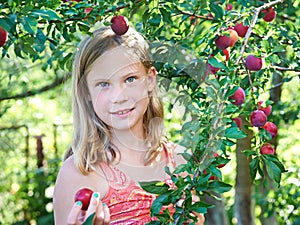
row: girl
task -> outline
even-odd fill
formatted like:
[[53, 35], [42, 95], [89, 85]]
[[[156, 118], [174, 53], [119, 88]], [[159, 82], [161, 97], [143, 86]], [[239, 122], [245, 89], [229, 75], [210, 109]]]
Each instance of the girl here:
[[[108, 26], [95, 31], [92, 37], [88, 37], [82, 41], [75, 56], [73, 67], [73, 106], [74, 130], [73, 139], [70, 150], [66, 154], [65, 159], [57, 178], [54, 194], [54, 216], [56, 225], [75, 224], [81, 224], [92, 213], [96, 213], [94, 224], [144, 224], [152, 220], [150, 213], [150, 208], [155, 196], [146, 192], [138, 185], [139, 181], [165, 180], [167, 178], [164, 170], [165, 165], [174, 168], [176, 163], [184, 163], [184, 159], [173, 153], [183, 149], [167, 141], [163, 132], [163, 107], [156, 88], [156, 71], [151, 63], [148, 50], [148, 45], [141, 35], [131, 28], [122, 36], [116, 35]], [[83, 186], [95, 191], [87, 211], [82, 211], [80, 202], [74, 203], [74, 194]], [[201, 222], [203, 217], [199, 215]]]

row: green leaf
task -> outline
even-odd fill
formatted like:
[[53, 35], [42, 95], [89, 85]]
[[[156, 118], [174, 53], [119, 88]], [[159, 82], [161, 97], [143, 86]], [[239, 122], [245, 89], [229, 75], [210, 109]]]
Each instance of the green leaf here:
[[221, 19], [224, 15], [224, 11], [222, 7], [217, 4], [213, 3], [212, 2], [209, 6], [210, 10], [214, 15], [215, 13], [215, 19]]
[[[259, 164], [259, 161], [257, 157], [256, 157], [254, 158], [253, 158], [249, 164], [250, 170], [250, 176], [253, 181], [255, 179]], [[250, 151], [249, 149], [248, 151]]]
[[163, 7], [159, 9], [162, 15], [164, 21], [168, 23], [172, 24], [171, 15], [170, 16], [170, 11], [168, 11], [164, 8]]
[[208, 188], [209, 190], [214, 191], [218, 193], [222, 193], [230, 191], [230, 189], [233, 187], [229, 184], [225, 183], [221, 181], [214, 181], [210, 183], [209, 182]]
[[37, 31], [37, 20], [34, 18], [32, 18], [25, 16], [20, 19], [20, 20], [25, 30], [32, 35], [35, 35]]
[[161, 14], [153, 14], [153, 16], [149, 21], [148, 19], [148, 23], [150, 23], [152, 25], [159, 26], [161, 21]]
[[241, 139], [247, 137], [246, 133], [238, 128], [239, 127], [230, 127], [226, 129], [225, 132], [224, 137], [229, 138], [237, 139]]
[[10, 19], [6, 18], [0, 18], [0, 27], [4, 28], [5, 30], [9, 32], [11, 30], [12, 30], [13, 27], [15, 27], [15, 24], [13, 23], [12, 22]]
[[215, 99], [216, 99], [216, 95], [215, 91], [212, 87], [208, 86], [206, 88], [207, 94], [210, 98]]
[[181, 164], [177, 166], [174, 172], [176, 174], [186, 171], [186, 165], [185, 164]]
[[36, 9], [31, 11], [32, 14], [36, 15], [48, 20], [56, 20], [63, 21], [56, 12], [50, 9], [44, 10]]
[[38, 29], [37, 32], [36, 36], [34, 40], [34, 46], [33, 46], [36, 51], [41, 52], [45, 49], [46, 45], [45, 47], [45, 42], [47, 38], [44, 34], [42, 30]]
[[282, 172], [286, 172], [286, 171], [283, 164], [281, 163], [275, 155], [267, 154], [265, 154], [264, 157], [269, 161], [270, 161], [274, 162], [281, 171]]
[[235, 86], [227, 92], [225, 97], [228, 98], [228, 97], [233, 95], [237, 90], [239, 87], [240, 86]]
[[183, 158], [187, 161], [189, 161], [191, 159], [192, 155], [192, 154], [185, 152], [184, 153], [180, 153], [180, 156], [181, 154]]
[[87, 33], [88, 33], [91, 27], [88, 25], [84, 23], [80, 22], [78, 22], [77, 25], [80, 31]]
[[15, 43], [14, 46], [14, 51], [17, 56], [21, 58], [25, 58], [22, 56], [22, 50], [20, 46], [22, 45], [19, 43]]
[[255, 155], [257, 155], [257, 152], [252, 150], [246, 150], [242, 151], [242, 152], [247, 155], [247, 157]]
[[170, 192], [166, 193], [165, 193], [157, 197], [153, 202], [151, 207], [151, 211], [152, 215], [158, 214], [160, 211], [162, 207], [162, 205], [166, 205], [170, 204]]
[[223, 144], [227, 146], [234, 146], [235, 144], [236, 143], [231, 140], [227, 139], [228, 140], [223, 140]]
[[208, 63], [210, 64], [214, 67], [221, 68], [222, 69], [226, 69], [227, 68], [223, 63], [218, 61], [216, 58], [212, 57], [208, 59]]
[[166, 192], [170, 188], [165, 182], [159, 181], [149, 181], [145, 182], [139, 182], [140, 186], [146, 191], [153, 194], [162, 194]]
[[275, 181], [275, 182], [279, 184], [281, 179], [281, 169], [272, 161], [265, 161], [266, 168], [267, 172], [271, 179]]
[[93, 225], [93, 221], [95, 216], [95, 212], [91, 214], [83, 224], [84, 225]]
[[68, 31], [68, 26], [64, 26], [63, 30], [62, 35], [66, 41], [71, 42], [70, 36], [69, 35], [70, 33]]
[[149, 222], [144, 225], [162, 225], [162, 222], [158, 221], [151, 221], [153, 222]]
[[196, 213], [200, 213], [204, 214], [207, 213], [207, 209], [210, 208], [214, 207], [213, 206], [208, 204], [204, 202], [199, 201], [199, 202], [194, 203], [190, 208], [190, 210], [196, 212]]

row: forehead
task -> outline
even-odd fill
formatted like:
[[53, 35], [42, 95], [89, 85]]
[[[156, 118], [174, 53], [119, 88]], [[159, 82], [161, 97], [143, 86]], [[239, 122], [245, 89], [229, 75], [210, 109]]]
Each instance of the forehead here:
[[129, 72], [133, 70], [138, 70], [143, 68], [142, 64], [133, 53], [128, 51], [129, 50], [123, 47], [115, 47], [103, 53], [93, 64], [88, 74], [89, 77], [94, 77], [106, 79], [119, 73]]

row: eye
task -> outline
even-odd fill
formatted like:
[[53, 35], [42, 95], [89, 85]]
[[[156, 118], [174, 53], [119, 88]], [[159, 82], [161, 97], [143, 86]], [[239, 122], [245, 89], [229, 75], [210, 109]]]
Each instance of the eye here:
[[134, 83], [132, 82], [136, 81], [136, 77], [132, 76], [131, 76], [127, 78], [126, 78], [125, 82], [128, 83]]
[[107, 82], [100, 82], [96, 84], [96, 86], [102, 88], [110, 86], [109, 85], [109, 83]]

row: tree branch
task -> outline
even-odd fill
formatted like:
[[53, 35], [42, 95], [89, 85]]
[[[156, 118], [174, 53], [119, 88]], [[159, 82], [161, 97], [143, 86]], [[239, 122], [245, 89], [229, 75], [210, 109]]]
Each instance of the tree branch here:
[[287, 71], [298, 72], [299, 74], [300, 70], [300, 69], [291, 68], [287, 68], [278, 66], [271, 66], [271, 68], [274, 68], [276, 70], [286, 72]]
[[24, 124], [20, 125], [15, 125], [7, 127], [5, 126], [1, 127], [3, 126], [0, 127], [0, 131], [7, 130], [16, 130], [24, 127], [25, 128], [28, 130], [28, 126]]
[[2, 97], [1, 95], [0, 100], [0, 102], [5, 100], [20, 99], [32, 96], [38, 94], [48, 91], [57, 87], [63, 83], [71, 77], [68, 75], [60, 78], [57, 78], [51, 83], [45, 86], [38, 89], [32, 90], [30, 90], [26, 92], [10, 96], [6, 96]]
[[[88, 15], [82, 18], [69, 18], [61, 20], [51, 20], [47, 21], [43, 20], [39, 21], [40, 24], [49, 23], [49, 24], [54, 23], [64, 23], [74, 21], [79, 21], [79, 20], [81, 21], [88, 18], [89, 17]], [[103, 16], [104, 15], [108, 13], [116, 11], [115, 10], [117, 11], [121, 9], [126, 8], [130, 6], [130, 3], [126, 3], [124, 4], [119, 6], [114, 9], [110, 8], [112, 9], [108, 9], [104, 12]], [[97, 22], [100, 18], [100, 16], [97, 16]], [[135, 2], [137, 2], [137, 3], [141, 1], [142, 0], [139, 0]]]
[[244, 42], [242, 46], [240, 51], [240, 55], [235, 62], [235, 65], [237, 65], [243, 56], [243, 55], [252, 31], [257, 21], [259, 14], [261, 11], [269, 8], [279, 3], [281, 3], [285, 1], [286, 0], [277, 0], [263, 5], [259, 7], [254, 10], [254, 14], [252, 20], [245, 36]]
[[178, 10], [180, 14], [192, 16], [196, 18], [208, 20], [214, 20], [214, 18], [212, 17], [206, 16], [198, 15], [194, 13], [189, 12], [180, 10]]

